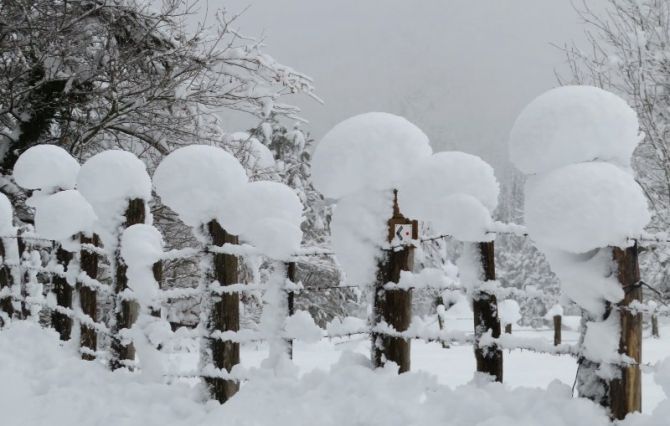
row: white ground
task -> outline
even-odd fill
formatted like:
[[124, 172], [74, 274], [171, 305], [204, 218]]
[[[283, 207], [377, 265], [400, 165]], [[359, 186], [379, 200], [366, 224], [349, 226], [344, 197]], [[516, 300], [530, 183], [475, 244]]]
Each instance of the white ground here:
[[[438, 425], [525, 426], [537, 425], [562, 426], [609, 424], [604, 411], [586, 400], [570, 397], [570, 387], [574, 379], [576, 364], [575, 359], [517, 351], [505, 352], [505, 386], [472, 382], [475, 360], [470, 346], [458, 346], [444, 350], [439, 344], [412, 342], [412, 373], [396, 376], [391, 369], [372, 371], [365, 365], [364, 355], [369, 349], [368, 339], [362, 337], [295, 345], [295, 362], [299, 372], [274, 375], [267, 370], [258, 369], [267, 352], [265, 344], [246, 344], [242, 351], [243, 364], [254, 376], [232, 400], [222, 406], [214, 402], [202, 403], [198, 389], [183, 383], [155, 383], [140, 375], [119, 371], [111, 373], [101, 364], [80, 361], [71, 345], [58, 342], [56, 334], [31, 323], [17, 322], [0, 332], [0, 413], [3, 425], [20, 426], [102, 425], [174, 426], [215, 425]], [[670, 325], [663, 325], [661, 340], [645, 338], [643, 362], [652, 364], [670, 353]], [[649, 414], [665, 397], [660, 387], [654, 384], [652, 373], [644, 373], [644, 411]], [[625, 422], [627, 426], [667, 425], [667, 399], [652, 417], [638, 416]], [[171, 372], [192, 370], [196, 365], [196, 354], [170, 355]], [[551, 339], [551, 330], [526, 330], [516, 327], [515, 334]], [[575, 342], [577, 332], [564, 330], [564, 342]], [[470, 319], [448, 324], [452, 328], [469, 327]]]

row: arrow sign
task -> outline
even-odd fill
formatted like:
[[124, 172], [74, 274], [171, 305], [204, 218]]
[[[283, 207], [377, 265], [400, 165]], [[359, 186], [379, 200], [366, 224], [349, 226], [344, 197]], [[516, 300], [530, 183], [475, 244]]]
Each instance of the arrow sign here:
[[398, 242], [403, 242], [411, 240], [413, 232], [413, 224], [395, 224], [395, 235]]

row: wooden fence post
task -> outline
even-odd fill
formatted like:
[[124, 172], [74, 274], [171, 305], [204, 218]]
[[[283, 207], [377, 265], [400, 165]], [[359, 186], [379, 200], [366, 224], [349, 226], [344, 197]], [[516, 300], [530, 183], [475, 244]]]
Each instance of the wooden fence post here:
[[[384, 285], [388, 283], [399, 283], [401, 271], [409, 271], [413, 270], [414, 246], [406, 245], [388, 251], [379, 267], [374, 297], [373, 316], [373, 325], [378, 326], [382, 321], [386, 323], [399, 333], [407, 330], [411, 321], [411, 305], [412, 301], [411, 290], [385, 290]], [[394, 362], [399, 366], [399, 373], [410, 371], [410, 363], [411, 339], [391, 336], [383, 333], [372, 332], [372, 346], [373, 364], [375, 368], [383, 366], [386, 360]], [[397, 238], [405, 240], [418, 238], [418, 222], [408, 219], [401, 214], [397, 200], [397, 191], [394, 190], [393, 215], [388, 221], [388, 235], [387, 240], [390, 244]]]
[[[6, 294], [0, 298], [0, 310], [7, 318], [11, 318], [14, 314], [14, 310], [12, 298], [12, 289], [14, 280], [12, 275], [11, 268], [7, 263], [7, 251], [5, 247], [5, 242], [0, 238], [0, 257], [2, 257], [2, 264], [0, 267], [0, 293]], [[3, 320], [1, 325], [5, 325]]]
[[[288, 315], [293, 316], [295, 312], [295, 292], [290, 288], [287, 293], [287, 297]], [[287, 272], [287, 278], [292, 284], [296, 283], [296, 262], [289, 262], [286, 264]], [[287, 341], [287, 346], [289, 359], [293, 359], [293, 339], [289, 338]]]
[[562, 342], [562, 316], [560, 315], [555, 315], [554, 317], [553, 315], [554, 337], [554, 345], [557, 346], [561, 344]]
[[[116, 316], [116, 323], [112, 335], [112, 358], [110, 362], [111, 369], [117, 369], [127, 365], [127, 361], [133, 361], [135, 358], [135, 349], [132, 343], [125, 344], [117, 333], [124, 329], [130, 329], [137, 319], [139, 312], [139, 307], [136, 301], [122, 299], [119, 295], [128, 288], [127, 267], [121, 258], [120, 253], [120, 247], [117, 247], [114, 260], [116, 267], [114, 292], [117, 296], [115, 312]], [[128, 206], [124, 215], [125, 219], [123, 226], [124, 229], [132, 225], [144, 223], [146, 216], [145, 200], [137, 198], [129, 201]]]
[[20, 295], [21, 299], [20, 304], [20, 310], [17, 315], [21, 319], [27, 319], [30, 314], [30, 309], [27, 301], [28, 295], [27, 285], [28, 281], [28, 273], [23, 270], [23, 258], [27, 248], [26, 240], [22, 236], [24, 230], [20, 229], [17, 234], [18, 260], [18, 265], [16, 266], [20, 280], [18, 284], [20, 288]]
[[[73, 288], [67, 281], [66, 277], [57, 274], [53, 276], [53, 283], [57, 306], [72, 310]], [[73, 322], [71, 317], [54, 309], [51, 316], [51, 322], [52, 326], [59, 334], [61, 340], [65, 341], [69, 340], [71, 335]], [[59, 244], [56, 250], [56, 257], [57, 263], [63, 267], [63, 271], [67, 273], [69, 264], [74, 257], [72, 252], [66, 250]]]
[[[212, 304], [209, 320], [210, 324], [209, 331], [219, 331], [223, 332], [230, 331], [239, 332], [240, 321], [239, 306], [239, 292], [235, 291], [211, 296], [215, 298]], [[233, 367], [240, 363], [240, 342], [208, 337], [214, 367], [231, 372]], [[238, 284], [238, 259], [236, 255], [217, 253], [213, 253], [213, 265], [214, 279], [222, 286]], [[224, 403], [234, 395], [239, 389], [239, 382], [235, 380], [225, 379], [214, 377], [208, 377], [204, 379], [209, 387], [211, 395], [220, 402]], [[213, 245], [220, 246], [226, 243], [233, 244], [239, 244], [238, 237], [227, 233], [215, 219], [208, 223], [207, 228]]]
[[505, 333], [508, 334], [512, 334], [512, 324], [506, 324], [505, 327]]
[[[89, 316], [93, 321], [97, 321], [97, 291], [89, 286], [79, 283], [79, 293], [80, 303], [83, 314]], [[80, 341], [80, 346], [83, 350], [81, 356], [83, 360], [94, 360], [97, 349], [97, 334], [95, 329], [84, 324], [81, 324]], [[88, 278], [96, 280], [98, 275], [98, 266], [99, 256], [94, 250], [82, 248], [80, 252], [80, 268], [82, 273], [86, 274]], [[90, 238], [80, 234], [80, 243], [90, 245], [93, 247], [100, 247], [100, 241], [98, 235], [94, 234]]]
[[621, 377], [609, 382], [610, 394], [610, 408], [611, 416], [615, 419], [622, 419], [629, 413], [641, 410], [641, 373], [639, 365], [641, 361], [642, 333], [642, 312], [633, 313], [628, 307], [632, 302], [642, 303], [642, 289], [640, 283], [640, 276], [638, 258], [638, 246], [636, 244], [627, 248], [613, 247], [613, 257], [617, 267], [617, 277], [623, 288], [625, 293], [624, 299], [618, 303], [619, 310], [621, 331], [619, 343], [619, 353], [623, 354], [634, 360], [635, 364], [619, 367]]
[[[494, 377], [496, 381], [503, 382], [503, 357], [502, 350], [497, 347], [480, 348], [479, 341], [482, 335], [490, 330], [493, 338], [499, 338], [501, 334], [501, 327], [498, 313], [496, 296], [482, 291], [478, 291], [473, 296], [473, 308], [475, 339], [475, 354], [477, 369], [478, 372], [486, 373]], [[495, 274], [494, 241], [489, 242], [480, 242], [478, 246], [480, 255], [483, 279], [486, 281], [493, 281], [497, 278]]]

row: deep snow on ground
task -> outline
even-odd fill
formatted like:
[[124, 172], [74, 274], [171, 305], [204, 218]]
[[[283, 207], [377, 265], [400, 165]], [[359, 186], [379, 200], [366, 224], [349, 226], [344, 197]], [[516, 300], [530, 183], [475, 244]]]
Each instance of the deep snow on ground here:
[[[72, 345], [59, 343], [55, 332], [42, 329], [34, 323], [17, 322], [0, 332], [0, 411], [5, 425], [143, 425], [336, 425], [515, 425], [592, 425], [607, 424], [607, 417], [600, 408], [583, 399], [570, 398], [576, 365], [574, 359], [517, 351], [505, 352], [505, 385], [473, 383], [474, 357], [470, 346], [456, 346], [444, 350], [440, 344], [412, 342], [412, 372], [397, 377], [392, 368], [374, 371], [367, 367], [365, 357], [370, 344], [366, 338], [353, 338], [334, 341], [323, 340], [315, 344], [295, 343], [295, 361], [300, 374], [275, 376], [267, 371], [256, 370], [253, 377], [232, 400], [222, 406], [215, 402], [202, 403], [200, 390], [186, 383], [156, 384], [141, 375], [122, 371], [110, 372], [101, 364], [80, 361]], [[657, 340], [645, 339], [644, 363], [653, 363], [670, 353], [670, 338]], [[649, 374], [644, 374], [644, 410], [649, 413], [665, 396]], [[248, 370], [258, 366], [267, 353], [265, 344], [247, 344], [242, 351], [243, 364]], [[196, 360], [194, 354], [170, 355], [172, 369], [191, 370]], [[515, 330], [519, 335], [551, 337], [551, 331]], [[575, 332], [564, 330], [565, 342], [573, 342], [577, 337]], [[639, 416], [631, 425], [665, 423], [641, 423], [652, 420], [647, 416]], [[464, 320], [454, 326], [466, 326], [471, 322]], [[668, 336], [670, 325], [660, 330]]]

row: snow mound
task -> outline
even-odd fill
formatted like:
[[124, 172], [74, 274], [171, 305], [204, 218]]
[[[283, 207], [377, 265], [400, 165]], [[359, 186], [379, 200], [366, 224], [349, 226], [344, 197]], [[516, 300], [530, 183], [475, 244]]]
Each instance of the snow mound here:
[[510, 157], [512, 162], [518, 169], [527, 174], [541, 173], [571, 164], [596, 160], [611, 162], [624, 167], [629, 167], [631, 155], [640, 140], [638, 119], [636, 113], [624, 100], [613, 94], [599, 88], [588, 86], [564, 86], [546, 92], [531, 102], [522, 112], [514, 124], [510, 138]]
[[93, 233], [93, 227], [97, 217], [92, 207], [79, 191], [75, 190], [66, 190], [48, 196], [40, 200], [35, 213], [35, 227], [36, 233], [44, 238], [59, 241], [64, 241], [74, 236], [79, 233], [83, 233], [89, 235]]
[[378, 261], [382, 254], [380, 249], [387, 244], [387, 220], [392, 216], [393, 208], [392, 194], [388, 191], [368, 191], [345, 197], [339, 200], [333, 211], [333, 215], [331, 224], [332, 246], [338, 262], [345, 274], [345, 282], [356, 285], [365, 285], [374, 281]]
[[242, 186], [230, 196], [230, 201], [222, 207], [222, 212], [219, 218], [220, 223], [225, 224], [226, 230], [233, 234], [240, 235], [248, 231], [254, 223], [264, 219], [280, 219], [299, 227], [303, 219], [303, 206], [295, 190], [282, 183], [267, 181], [257, 181]]
[[13, 225], [13, 207], [10, 201], [5, 194], [0, 193], [0, 236], [11, 236], [15, 234], [15, 229]]
[[627, 239], [641, 234], [650, 217], [647, 207], [647, 202], [643, 192], [632, 176], [615, 166], [607, 163], [593, 162], [567, 166], [529, 180], [526, 185], [526, 196], [525, 219], [529, 235], [540, 244], [570, 252], [579, 253], [606, 246], [627, 246]]
[[14, 167], [13, 174], [15, 180], [18, 185], [26, 189], [42, 189], [50, 191], [58, 189], [64, 190], [74, 188], [76, 184], [77, 176], [79, 172], [80, 166], [77, 160], [72, 157], [68, 152], [59, 146], [46, 144], [42, 144], [31, 147], [27, 150], [18, 158]]
[[421, 216], [420, 219], [429, 220], [435, 232], [439, 234], [449, 235], [460, 241], [469, 242], [476, 242], [489, 241], [494, 238], [494, 234], [488, 233], [491, 228], [492, 222], [490, 211], [475, 198], [466, 194], [455, 194], [438, 200], [432, 205], [436, 207], [430, 216]]
[[365, 189], [380, 190], [392, 189], [403, 179], [423, 160], [430, 156], [432, 152], [428, 138], [418, 127], [401, 117], [386, 113], [372, 112], [352, 117], [341, 122], [328, 132], [316, 147], [312, 161], [312, 175], [315, 188], [327, 197], [336, 199]]
[[495, 210], [498, 204], [499, 186], [492, 167], [477, 156], [461, 152], [439, 152], [421, 161], [406, 180], [400, 183], [398, 187], [398, 197], [401, 210], [411, 217], [438, 216], [430, 202], [435, 199], [460, 193], [469, 195], [477, 199], [491, 212]]
[[[184, 223], [193, 227], [199, 226], [219, 217], [232, 192], [247, 183], [247, 175], [237, 159], [222, 149], [216, 147], [204, 145], [190, 145], [174, 151], [164, 158], [157, 168], [153, 176], [155, 188], [163, 203], [176, 212]], [[221, 224], [225, 229], [226, 223]]]
[[118, 227], [123, 221], [123, 215], [127, 207], [129, 200], [136, 199], [149, 200], [151, 196], [151, 182], [144, 163], [130, 152], [117, 150], [109, 150], [97, 154], [90, 158], [82, 165], [77, 178], [77, 189], [92, 206], [98, 218], [104, 245], [112, 251], [116, 243], [112, 236], [116, 234]]
[[510, 324], [515, 325], [521, 318], [520, 307], [517, 301], [512, 299], [506, 299], [498, 303], [498, 311], [501, 323], [504, 325]]

